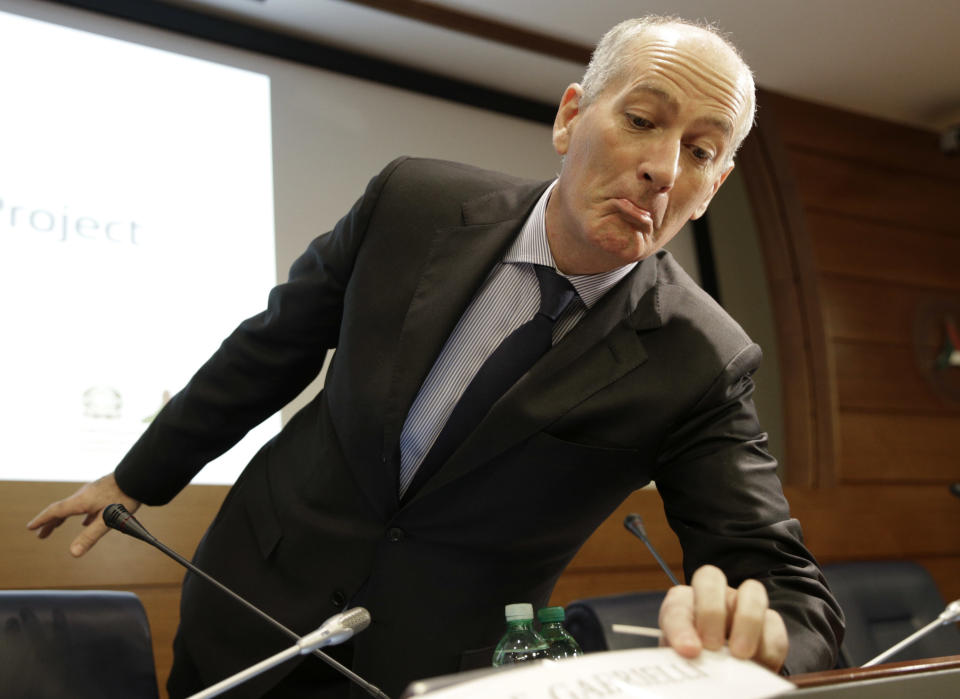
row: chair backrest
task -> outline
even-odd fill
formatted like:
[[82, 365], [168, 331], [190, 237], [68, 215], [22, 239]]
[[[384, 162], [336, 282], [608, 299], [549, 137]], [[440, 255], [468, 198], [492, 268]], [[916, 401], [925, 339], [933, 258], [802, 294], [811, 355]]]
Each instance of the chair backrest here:
[[584, 599], [573, 602], [565, 608], [565, 626], [586, 652], [627, 649], [658, 646], [658, 639], [612, 632], [612, 623], [657, 628], [659, 609], [666, 591], [630, 593]]
[[158, 699], [158, 691], [149, 625], [141, 602], [134, 593], [113, 591], [0, 590], [0, 695], [41, 699], [122, 697], [126, 699]]
[[[857, 667], [870, 660], [934, 620], [944, 611], [946, 604], [935, 582], [926, 569], [916, 563], [908, 561], [861, 561], [824, 565], [823, 571], [829, 585], [845, 614], [846, 630], [841, 650], [840, 666]], [[960, 632], [954, 624], [938, 628], [885, 661], [892, 662], [960, 654]]]

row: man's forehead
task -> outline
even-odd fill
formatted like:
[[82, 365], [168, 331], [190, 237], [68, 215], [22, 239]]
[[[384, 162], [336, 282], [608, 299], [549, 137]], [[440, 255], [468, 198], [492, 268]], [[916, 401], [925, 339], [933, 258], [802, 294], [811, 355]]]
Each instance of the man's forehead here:
[[[641, 80], [631, 85], [625, 93], [627, 99], [634, 97], [651, 100], [657, 103], [662, 108], [674, 114], [680, 111], [682, 105], [680, 99], [674, 91], [651, 80]], [[711, 113], [696, 117], [693, 123], [713, 128], [726, 136], [731, 136], [734, 130], [734, 126], [730, 119]]]
[[607, 87], [612, 92], [639, 92], [660, 102], [664, 108], [677, 109], [684, 100], [683, 93], [697, 93], [713, 99], [725, 114], [715, 114], [710, 117], [724, 132], [736, 130], [737, 123], [745, 117], [753, 87], [750, 72], [738, 55], [718, 37], [698, 27], [666, 25], [653, 27], [633, 38], [623, 52], [623, 58], [619, 74]]

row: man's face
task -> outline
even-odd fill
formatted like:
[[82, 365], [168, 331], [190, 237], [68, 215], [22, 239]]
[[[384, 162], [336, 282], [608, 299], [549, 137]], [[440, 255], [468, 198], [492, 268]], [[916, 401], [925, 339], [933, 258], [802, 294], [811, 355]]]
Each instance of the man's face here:
[[665, 245], [689, 219], [700, 217], [733, 165], [727, 165], [735, 133], [746, 113], [750, 82], [736, 58], [711, 35], [689, 27], [655, 27], [635, 41], [627, 58], [630, 65], [587, 106], [581, 106], [582, 91], [578, 85], [568, 86], [558, 112], [553, 139], [556, 151], [565, 157], [560, 179], [548, 203], [546, 224], [551, 249], [562, 272], [580, 274], [606, 271], [647, 257]]

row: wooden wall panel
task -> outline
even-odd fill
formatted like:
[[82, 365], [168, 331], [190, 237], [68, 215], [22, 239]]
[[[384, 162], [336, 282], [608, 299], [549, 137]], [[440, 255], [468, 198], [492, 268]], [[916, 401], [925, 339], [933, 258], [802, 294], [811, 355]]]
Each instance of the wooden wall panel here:
[[[796, 317], [778, 317], [776, 322], [804, 330], [805, 337], [780, 350], [807, 356], [794, 362], [812, 367], [818, 353], [826, 353], [825, 371], [816, 378], [828, 382], [830, 409], [810, 411], [788, 404], [788, 410], [835, 450], [831, 456], [810, 467], [820, 488], [787, 487], [793, 511], [804, 522], [808, 544], [822, 562], [856, 559], [903, 558], [918, 560], [930, 569], [948, 600], [960, 596], [959, 501], [946, 487], [960, 478], [960, 414], [954, 401], [943, 398], [921, 371], [920, 361], [943, 340], [943, 331], [931, 324], [917, 332], [919, 312], [957, 300], [960, 289], [960, 223], [955, 210], [960, 197], [960, 160], [946, 158], [938, 151], [936, 134], [880, 121], [763, 91], [760, 97], [760, 126], [750, 138], [767, 157], [740, 161], [761, 229], [772, 222], [784, 250], [812, 250], [813, 264], [794, 264], [795, 289], [770, 285], [772, 295], [800, 301], [775, 305], [778, 314], [794, 312]], [[778, 256], [765, 254], [768, 263], [778, 264]]]
[[922, 374], [918, 365], [914, 350], [908, 346], [852, 342], [842, 340], [833, 344], [836, 367], [836, 378], [838, 402], [841, 409], [878, 410], [909, 414], [952, 415], [960, 421], [960, 403], [947, 401], [937, 395]]
[[642, 517], [647, 536], [678, 578], [683, 579], [682, 553], [678, 540], [668, 525], [659, 495], [654, 488], [646, 488], [633, 494], [604, 522], [584, 545], [559, 580], [552, 598], [552, 603], [565, 605], [576, 599], [637, 590], [662, 590], [670, 586], [669, 579], [641, 541], [625, 529], [623, 522], [627, 514], [636, 513]]
[[628, 514], [636, 513], [641, 516], [649, 539], [665, 559], [673, 565], [675, 574], [680, 578], [681, 549], [667, 522], [659, 495], [654, 488], [646, 488], [632, 494], [597, 530], [581, 549], [567, 568], [571, 571], [612, 567], [641, 568], [657, 568], [656, 564], [642, 542], [625, 529], [623, 522]]
[[[0, 571], [0, 588], [79, 587], [179, 584], [184, 569], [159, 551], [143, 542], [111, 532], [85, 556], [75, 560], [68, 552], [68, 545], [81, 529], [76, 517], [64, 524], [47, 541], [37, 542], [34, 534], [25, 529], [25, 524], [47, 504], [71, 494], [80, 484], [64, 483], [0, 482], [0, 505], [6, 525], [5, 550], [7, 563]], [[227, 491], [224, 486], [190, 486], [168, 506], [161, 508], [142, 507], [136, 515], [147, 529], [170, 547], [189, 558]]]
[[922, 173], [960, 182], [960, 170], [955, 159], [944, 157], [940, 151], [938, 133], [871, 118], [775, 93], [763, 91], [760, 125], [773, 119], [782, 143], [793, 150], [802, 150], [826, 154], [833, 158], [844, 158], [889, 169]]
[[921, 333], [915, 337], [917, 313], [920, 308], [936, 298], [946, 302], [956, 299], [960, 303], [960, 292], [945, 291], [941, 294], [936, 290], [875, 280], [824, 275], [821, 279], [821, 295], [827, 332], [831, 340], [845, 340], [911, 346], [916, 342], [930, 348], [937, 347], [943, 340], [943, 328], [932, 326], [923, 328]]
[[[811, 333], [798, 351], [815, 351], [821, 341], [828, 356], [830, 392], [835, 404], [829, 428], [836, 449], [832, 465], [836, 483], [945, 483], [960, 478], [960, 467], [950, 467], [949, 454], [957, 444], [950, 426], [959, 416], [960, 401], [945, 397], [941, 379], [929, 377], [929, 363], [942, 345], [944, 333], [936, 321], [924, 324], [918, 320], [960, 301], [960, 225], [953, 209], [960, 198], [960, 162], [943, 157], [936, 145], [937, 135], [764, 92], [761, 102], [766, 119], [773, 122], [763, 136], [780, 144], [782, 159], [776, 181], [788, 191], [781, 196], [798, 200], [787, 228], [793, 247], [812, 246], [814, 267], [800, 270], [798, 285], [817, 289], [805, 298], [819, 304], [824, 334]], [[820, 430], [825, 413], [821, 411], [814, 416]]]
[[[913, 228], [837, 215], [820, 211], [812, 211], [807, 214], [806, 222], [819, 273], [823, 273], [915, 285], [927, 288], [960, 289], [960, 237]], [[956, 194], [960, 201], [960, 190]]]
[[[893, 483], [920, 482], [942, 483], [960, 480], [960, 418], [953, 415], [945, 416], [913, 415], [844, 411], [840, 416], [840, 430], [842, 435], [840, 457], [844, 482], [889, 482]], [[955, 504], [960, 508], [960, 498]]]
[[745, 141], [738, 157], [743, 179], [752, 207], [767, 276], [772, 308], [776, 319], [775, 332], [779, 346], [782, 394], [784, 403], [784, 442], [787, 482], [796, 485], [814, 487], [832, 482], [834, 449], [829, 416], [834, 410], [831, 386], [827, 380], [829, 359], [824, 342], [813, 255], [805, 232], [801, 205], [793, 187], [787, 154], [774, 122], [771, 128], [753, 131]]
[[960, 501], [943, 485], [904, 485], [865, 484], [861, 485], [846, 485], [828, 489], [807, 489], [787, 488], [786, 493], [791, 505], [791, 512], [802, 522], [807, 544], [817, 557], [825, 561], [928, 557], [960, 557]]
[[792, 153], [791, 164], [794, 169], [799, 194], [804, 206], [812, 211], [825, 211], [902, 226], [909, 230], [922, 229], [957, 234], [956, 214], [950, 203], [956, 201], [960, 188], [956, 181], [906, 171], [896, 172], [869, 164], [797, 150]]

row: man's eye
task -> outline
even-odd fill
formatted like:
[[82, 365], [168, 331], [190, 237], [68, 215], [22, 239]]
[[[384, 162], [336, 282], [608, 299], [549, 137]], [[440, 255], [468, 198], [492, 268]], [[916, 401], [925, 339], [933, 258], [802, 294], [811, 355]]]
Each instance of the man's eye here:
[[695, 159], [705, 162], [709, 162], [713, 157], [712, 152], [700, 147], [695, 146], [691, 148], [691, 152]]
[[643, 117], [627, 113], [627, 117], [628, 119], [634, 127], [645, 129], [651, 128], [653, 125], [653, 123]]

